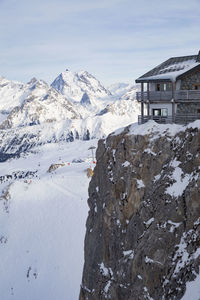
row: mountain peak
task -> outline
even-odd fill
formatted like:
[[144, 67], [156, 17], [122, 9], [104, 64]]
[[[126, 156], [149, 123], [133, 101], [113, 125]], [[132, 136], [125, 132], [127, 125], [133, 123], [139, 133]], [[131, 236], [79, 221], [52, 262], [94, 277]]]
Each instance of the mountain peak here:
[[111, 93], [103, 87], [103, 86], [94, 76], [87, 72], [88, 71], [82, 70], [77, 72], [73, 72], [66, 69], [67, 70], [63, 72], [52, 82], [51, 86], [65, 96], [66, 98], [71, 99], [75, 101], [80, 102], [82, 98], [84, 93], [88, 93], [87, 94], [90, 99], [93, 98], [103, 98], [107, 97], [111, 95]]

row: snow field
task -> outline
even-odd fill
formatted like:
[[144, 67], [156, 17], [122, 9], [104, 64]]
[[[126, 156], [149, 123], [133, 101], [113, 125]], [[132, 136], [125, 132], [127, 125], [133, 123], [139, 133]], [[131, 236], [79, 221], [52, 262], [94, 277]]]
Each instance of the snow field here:
[[[5, 300], [14, 299], [34, 300], [39, 299], [57, 300], [78, 299], [82, 273], [83, 263], [84, 247], [85, 225], [88, 211], [87, 200], [88, 179], [85, 170], [92, 164], [91, 151], [87, 150], [91, 146], [96, 146], [97, 140], [86, 142], [79, 141], [65, 144], [52, 144], [41, 147], [37, 153], [30, 154], [22, 158], [9, 161], [1, 164], [1, 175], [10, 174], [17, 170], [38, 170], [37, 177], [13, 181], [9, 188], [9, 201], [0, 200], [0, 237], [4, 237], [6, 241], [0, 242], [0, 270], [0, 298]], [[46, 172], [51, 164], [64, 162], [65, 166], [57, 169], [51, 173]], [[72, 159], [82, 159], [83, 163], [72, 163]], [[5, 211], [5, 202], [8, 206], [8, 212]], [[5, 191], [5, 183], [2, 187]]]

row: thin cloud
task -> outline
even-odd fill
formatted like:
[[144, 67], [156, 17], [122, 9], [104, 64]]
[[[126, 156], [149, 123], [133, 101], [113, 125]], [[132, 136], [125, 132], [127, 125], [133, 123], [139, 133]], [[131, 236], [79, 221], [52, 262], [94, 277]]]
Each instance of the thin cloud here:
[[151, 3], [147, 0], [134, 1], [128, 0], [105, 0], [101, 1], [93, 0], [82, 1], [78, 0], [71, 1], [57, 0], [37, 0], [33, 2], [22, 0], [10, 0], [4, 1], [0, 0], [0, 75], [6, 75], [9, 79], [13, 78], [27, 82], [33, 75], [49, 81], [67, 67], [73, 69], [86, 69], [101, 78], [106, 82], [127, 80], [132, 81], [147, 70], [171, 56], [193, 54], [197, 53], [199, 49], [200, 8], [199, 1], [193, 0], [189, 3], [185, 0], [177, 1], [171, 0], [163, 2], [156, 0], [152, 0]]

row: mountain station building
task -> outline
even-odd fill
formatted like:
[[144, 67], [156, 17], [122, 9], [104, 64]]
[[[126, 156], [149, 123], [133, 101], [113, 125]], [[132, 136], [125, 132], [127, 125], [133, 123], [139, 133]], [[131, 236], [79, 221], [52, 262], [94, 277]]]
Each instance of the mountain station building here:
[[143, 75], [136, 80], [136, 83], [141, 83], [141, 91], [136, 94], [137, 99], [141, 104], [141, 114], [138, 118], [139, 124], [147, 122], [150, 118], [160, 123], [168, 123], [172, 122], [176, 123], [185, 124], [200, 118], [200, 50], [198, 55], [175, 57], [170, 58], [153, 69]]

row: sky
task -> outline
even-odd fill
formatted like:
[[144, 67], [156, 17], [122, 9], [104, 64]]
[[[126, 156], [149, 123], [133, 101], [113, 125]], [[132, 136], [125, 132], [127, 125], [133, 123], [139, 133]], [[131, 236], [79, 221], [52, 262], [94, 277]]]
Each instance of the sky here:
[[135, 79], [170, 57], [197, 54], [200, 49], [200, 0], [169, 0], [165, 1], [157, 0], [48, 0], [0, 0], [0, 75], [12, 80], [27, 82], [33, 77], [44, 80], [50, 83], [65, 69], [73, 71], [86, 70], [102, 82], [105, 86], [117, 82], [125, 82], [134, 83]]

